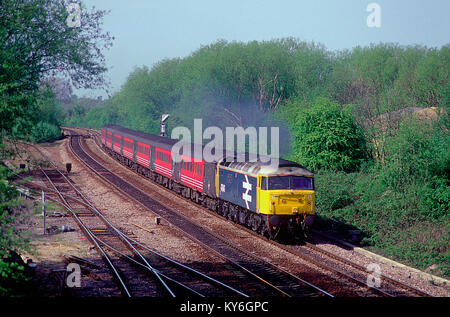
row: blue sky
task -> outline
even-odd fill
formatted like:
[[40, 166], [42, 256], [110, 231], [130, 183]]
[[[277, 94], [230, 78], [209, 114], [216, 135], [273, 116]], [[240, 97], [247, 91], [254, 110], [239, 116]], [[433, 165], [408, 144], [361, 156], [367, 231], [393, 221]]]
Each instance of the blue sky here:
[[[105, 18], [103, 28], [116, 38], [113, 47], [105, 53], [107, 65], [110, 69], [107, 75], [112, 84], [112, 92], [118, 91], [134, 67], [150, 66], [165, 58], [185, 57], [204, 45], [210, 44], [220, 39], [231, 41], [271, 40], [276, 38], [291, 37], [324, 44], [330, 50], [350, 49], [356, 46], [366, 46], [371, 43], [394, 42], [403, 45], [424, 45], [428, 47], [439, 47], [450, 43], [450, 0], [314, 0], [190, 0], [83, 0], [89, 10], [94, 5], [97, 9], [112, 10]], [[366, 20], [371, 13], [366, 11], [368, 4], [374, 2], [379, 4], [381, 27], [368, 27]], [[78, 90], [75, 94], [91, 96], [105, 95], [105, 92]]]

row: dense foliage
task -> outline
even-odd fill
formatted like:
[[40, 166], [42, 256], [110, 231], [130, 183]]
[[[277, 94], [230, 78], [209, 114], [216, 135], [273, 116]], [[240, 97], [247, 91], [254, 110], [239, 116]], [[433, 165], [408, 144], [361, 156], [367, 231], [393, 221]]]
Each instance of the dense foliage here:
[[[54, 130], [62, 121], [57, 118], [48, 116], [42, 119], [39, 115], [43, 109], [51, 105], [53, 101], [41, 91], [47, 87], [45, 80], [54, 76], [63, 76], [75, 86], [89, 88], [101, 87], [105, 86], [104, 73], [106, 69], [101, 48], [108, 48], [111, 44], [111, 37], [100, 30], [100, 23], [105, 13], [104, 11], [90, 11], [81, 4], [81, 18], [83, 22], [79, 27], [71, 27], [68, 23], [69, 12], [67, 8], [70, 1], [62, 0], [2, 0], [0, 10], [0, 133], [9, 133], [13, 132], [18, 136], [39, 140], [42, 126], [50, 127]], [[31, 131], [37, 122], [43, 122], [38, 130]], [[46, 139], [49, 135], [44, 135], [42, 139]]]
[[292, 128], [294, 142], [294, 153], [292, 157], [296, 161], [301, 162], [313, 170], [318, 170], [324, 168], [329, 169], [349, 171], [357, 170], [366, 157], [365, 139], [356, 124], [352, 115], [347, 109], [343, 110], [337, 102], [332, 102], [326, 98], [318, 98], [313, 101], [309, 107], [301, 107], [301, 105], [287, 104], [283, 106], [292, 114], [290, 117]]

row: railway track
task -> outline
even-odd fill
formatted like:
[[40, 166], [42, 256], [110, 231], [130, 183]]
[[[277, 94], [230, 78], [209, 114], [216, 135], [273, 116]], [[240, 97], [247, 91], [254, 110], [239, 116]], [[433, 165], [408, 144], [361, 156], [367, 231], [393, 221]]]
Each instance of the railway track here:
[[[377, 277], [380, 279], [380, 284], [379, 289], [386, 293], [396, 297], [405, 296], [431, 297], [435, 297], [428, 293], [418, 289], [412, 286], [389, 277], [390, 276], [385, 275], [380, 272]], [[305, 247], [326, 257], [340, 262], [344, 266], [351, 267], [355, 269], [359, 274], [362, 279], [367, 277], [367, 268], [359, 264], [353, 262], [347, 259], [332, 253], [317, 246], [316, 243], [311, 242], [307, 242]], [[319, 233], [315, 233], [320, 236], [321, 239], [325, 239], [329, 241], [330, 239]], [[348, 248], [347, 246], [341, 244], [341, 247]], [[296, 248], [294, 248], [294, 252], [297, 252]], [[334, 239], [333, 242], [337, 242]]]
[[[201, 272], [154, 251], [134, 239], [130, 235], [126, 234], [108, 221], [103, 215], [53, 163], [49, 161], [54, 169], [48, 170], [40, 169], [48, 184], [47, 188], [52, 188], [51, 193], [58, 196], [60, 201], [70, 213], [86, 236], [94, 245], [101, 255], [111, 272], [123, 296], [128, 297], [143, 296], [158, 297], [163, 296], [174, 297], [181, 296], [186, 297], [227, 296], [234, 296], [249, 297], [246, 294]], [[80, 199], [73, 199], [76, 195]]]
[[155, 213], [180, 230], [191, 239], [210, 251], [226, 260], [230, 267], [241, 275], [245, 276], [244, 280], [239, 280], [239, 285], [245, 285], [245, 289], [251, 289], [255, 292], [248, 294], [252, 296], [269, 296], [304, 297], [333, 296], [319, 287], [274, 265], [220, 236], [194, 223], [186, 217], [155, 200], [138, 188], [116, 175], [99, 162], [84, 149], [79, 135], [70, 136], [70, 148], [74, 155], [106, 183], [117, 189], [123, 194]]
[[[368, 293], [370, 293], [385, 297], [413, 296], [426, 297], [433, 296], [412, 286], [401, 282], [382, 274], [377, 275], [381, 282], [379, 285], [368, 285], [367, 280], [369, 273], [365, 267], [327, 251], [309, 242], [302, 246], [288, 246], [271, 240], [265, 239], [268, 242], [274, 245], [323, 269], [334, 273], [354, 283], [366, 288]], [[252, 231], [232, 223], [232, 225], [245, 230], [256, 238], [260, 239], [264, 239], [257, 235]], [[215, 217], [220, 218], [217, 214], [203, 207], [200, 207]], [[99, 148], [101, 148], [95, 134], [91, 131], [90, 136], [94, 137]], [[165, 190], [169, 190], [158, 184], [155, 185]], [[185, 198], [181, 197], [179, 198], [192, 203], [193, 202]], [[136, 175], [143, 176], [136, 173]]]

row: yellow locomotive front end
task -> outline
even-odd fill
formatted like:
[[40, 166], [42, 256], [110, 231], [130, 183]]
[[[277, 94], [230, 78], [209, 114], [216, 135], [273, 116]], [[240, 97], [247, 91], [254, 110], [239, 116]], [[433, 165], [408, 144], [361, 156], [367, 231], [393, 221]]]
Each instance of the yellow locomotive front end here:
[[305, 235], [314, 222], [315, 208], [315, 200], [314, 181], [313, 174], [309, 172], [302, 174], [293, 174], [294, 170], [289, 174], [259, 175], [259, 193], [258, 197], [259, 213], [266, 216], [267, 224], [272, 232], [276, 234], [277, 231], [289, 231], [295, 236], [301, 234]]

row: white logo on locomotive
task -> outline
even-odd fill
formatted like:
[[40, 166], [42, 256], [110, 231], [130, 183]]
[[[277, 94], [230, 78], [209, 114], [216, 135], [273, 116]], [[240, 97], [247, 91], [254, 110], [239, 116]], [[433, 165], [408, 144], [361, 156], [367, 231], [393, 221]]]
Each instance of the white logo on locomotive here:
[[246, 204], [246, 208], [249, 209], [249, 202], [252, 202], [252, 198], [250, 194], [249, 196], [249, 193], [252, 189], [252, 184], [248, 182], [248, 177], [249, 176], [245, 175], [245, 182], [242, 183], [242, 187], [247, 190], [246, 191], [246, 192], [242, 194], [242, 197]]

